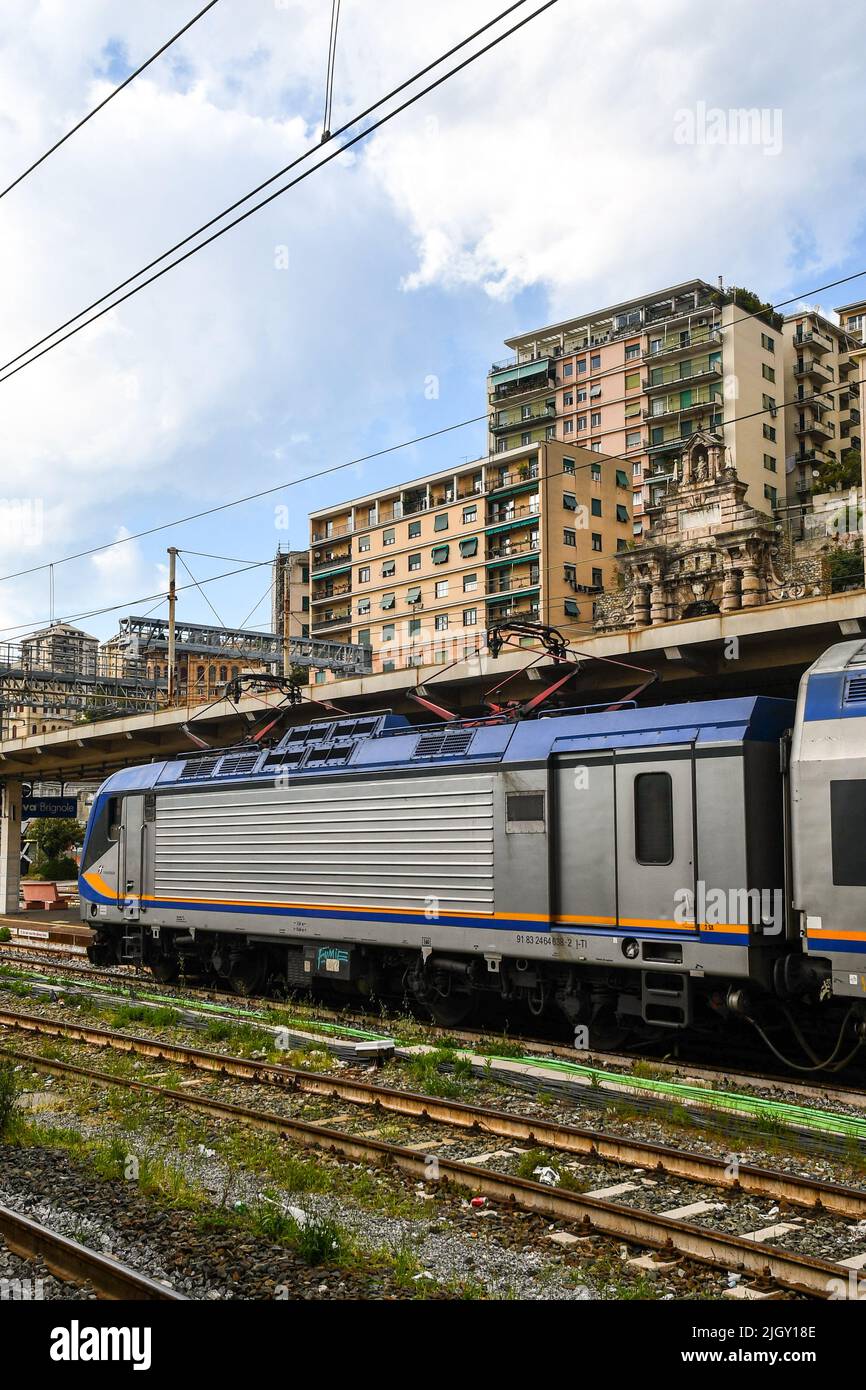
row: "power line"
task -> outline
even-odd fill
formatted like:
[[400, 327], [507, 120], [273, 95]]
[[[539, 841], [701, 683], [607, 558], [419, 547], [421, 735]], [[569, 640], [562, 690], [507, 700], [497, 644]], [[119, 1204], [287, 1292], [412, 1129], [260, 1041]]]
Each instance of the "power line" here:
[[[62, 330], [148, 271], [180, 247], [201, 233], [202, 227], [153, 261], [41, 339], [0, 366], [0, 383], [9, 379], [175, 268], [338, 157], [477, 60], [555, 4], [558, 0], [546, 0], [540, 7], [514, 24], [481, 48], [321, 159], [311, 168], [304, 171], [158, 271], [67, 332]], [[374, 110], [445, 60], [444, 56], [421, 70], [369, 109]], [[450, 54], [470, 43], [475, 36], [507, 16], [526, 0], [517, 0], [481, 29], [454, 47]], [[207, 223], [205, 227], [212, 226], [251, 197], [251, 192]], [[291, 169], [319, 150], [318, 145], [300, 156], [286, 168]], [[346, 130], [364, 118], [363, 112], [341, 129]], [[279, 173], [265, 183], [273, 182]]]
[[325, 101], [323, 123], [322, 143], [331, 139], [330, 127], [335, 69], [337, 36], [340, 10], [340, 0], [332, 0], [331, 18], [325, 91]]
[[155, 52], [110, 93], [95, 107], [0, 192], [0, 200], [4, 197], [45, 161], [154, 62], [201, 19], [205, 14], [217, 4], [219, 0], [209, 0], [209, 2]]

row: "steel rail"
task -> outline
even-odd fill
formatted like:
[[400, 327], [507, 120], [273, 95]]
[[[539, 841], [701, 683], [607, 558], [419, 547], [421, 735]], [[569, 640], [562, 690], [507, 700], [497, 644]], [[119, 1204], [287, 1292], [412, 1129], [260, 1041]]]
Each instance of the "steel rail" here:
[[[848, 1270], [838, 1263], [784, 1250], [724, 1232], [702, 1228], [693, 1223], [485, 1169], [436, 1154], [439, 1179], [488, 1198], [552, 1218], [581, 1224], [589, 1231], [677, 1254], [707, 1265], [753, 1275], [800, 1293], [828, 1299]], [[21, 1064], [60, 1076], [80, 1077], [94, 1083], [140, 1091], [216, 1117], [248, 1124], [299, 1144], [351, 1159], [395, 1167], [415, 1178], [429, 1180], [428, 1160], [422, 1152], [371, 1137], [357, 1136], [301, 1120], [154, 1085], [150, 1083], [2, 1048], [0, 1052]]]
[[704, 1183], [731, 1191], [766, 1197], [794, 1206], [859, 1219], [866, 1219], [866, 1191], [786, 1172], [741, 1163], [734, 1174], [728, 1161], [649, 1141], [638, 1140], [537, 1118], [527, 1119], [510, 1112], [348, 1078], [146, 1038], [94, 1026], [44, 1019], [40, 1016], [0, 1009], [0, 1026], [134, 1054], [254, 1083], [275, 1085], [379, 1109], [412, 1118], [617, 1163], [654, 1169], [686, 1180]]
[[185, 1295], [130, 1268], [110, 1256], [98, 1253], [20, 1214], [0, 1205], [0, 1235], [12, 1252], [28, 1260], [41, 1260], [53, 1274], [63, 1281], [78, 1285], [89, 1283], [102, 1298], [114, 1300], [165, 1301], [188, 1301]]

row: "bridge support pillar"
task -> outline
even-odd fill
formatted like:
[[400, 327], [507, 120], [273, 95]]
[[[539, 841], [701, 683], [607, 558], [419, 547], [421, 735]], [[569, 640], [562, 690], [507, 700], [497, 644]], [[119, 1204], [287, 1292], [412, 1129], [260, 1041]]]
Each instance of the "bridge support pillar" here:
[[20, 867], [22, 843], [21, 836], [21, 816], [22, 788], [20, 780], [10, 779], [2, 783], [2, 815], [0, 819], [0, 912], [6, 914], [19, 913], [20, 879]]

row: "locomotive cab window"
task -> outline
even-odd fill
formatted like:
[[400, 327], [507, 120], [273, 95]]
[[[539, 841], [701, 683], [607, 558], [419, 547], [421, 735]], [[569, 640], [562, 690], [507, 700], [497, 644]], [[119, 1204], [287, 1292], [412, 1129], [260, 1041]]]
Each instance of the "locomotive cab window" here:
[[637, 862], [643, 865], [667, 865], [672, 863], [674, 855], [672, 800], [672, 778], [666, 771], [637, 774], [634, 783], [635, 854]]
[[515, 792], [506, 794], [506, 832], [511, 833], [543, 833], [545, 829], [545, 797], [543, 792]]
[[863, 827], [866, 822], [866, 779], [850, 780], [830, 780], [830, 817], [832, 868], [832, 883], [838, 886], [866, 887], [866, 859], [862, 849]]
[[106, 853], [120, 838], [121, 826], [122, 803], [120, 797], [111, 797], [106, 799], [91, 825], [86, 847], [80, 869], [85, 870]]

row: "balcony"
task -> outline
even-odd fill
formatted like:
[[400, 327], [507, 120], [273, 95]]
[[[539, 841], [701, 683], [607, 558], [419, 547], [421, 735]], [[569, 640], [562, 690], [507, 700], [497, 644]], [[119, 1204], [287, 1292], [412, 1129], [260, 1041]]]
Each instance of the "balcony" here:
[[347, 565], [347, 567], [351, 565], [351, 550], [349, 548], [339, 551], [326, 550], [313, 553], [311, 563], [311, 573], [325, 569], [331, 566]]
[[313, 530], [311, 537], [312, 544], [316, 545], [322, 542], [334, 539], [338, 539], [344, 536], [353, 534], [354, 526], [351, 521], [344, 525], [331, 527], [330, 529], [326, 529], [319, 523], [321, 529], [317, 530]]
[[805, 418], [802, 423], [798, 422], [795, 428], [795, 434], [801, 438], [810, 435], [824, 439], [835, 437], [836, 431], [834, 422], [823, 419], [820, 415], [816, 414], [809, 418]]
[[313, 592], [311, 601], [315, 604], [322, 603], [345, 594], [351, 592], [351, 581], [346, 582], [318, 589]]
[[537, 464], [532, 464], [516, 469], [507, 469], [491, 470], [492, 476], [488, 475], [487, 492], [492, 493], [507, 488], [530, 484], [539, 478], [539, 468]]
[[504, 576], [493, 574], [488, 575], [485, 592], [488, 596], [525, 591], [531, 589], [537, 589], [539, 582], [539, 574], [537, 570], [533, 569], [523, 576]]
[[490, 428], [492, 433], [505, 433], [530, 428], [537, 424], [555, 421], [557, 417], [555, 408], [551, 409], [547, 409], [504, 421], [497, 421], [496, 416], [497, 412], [492, 413], [490, 417]]
[[823, 353], [831, 350], [833, 345], [830, 336], [817, 329], [810, 330], [796, 333], [793, 338], [793, 342], [797, 347], [806, 346], [817, 352]]
[[808, 358], [798, 358], [794, 367], [794, 374], [796, 378], [812, 378], [818, 382], [825, 383], [832, 381], [834, 377], [832, 368], [813, 357]]
[[[676, 396], [664, 402], [661, 409], [648, 410], [643, 412], [643, 418], [648, 421], [660, 422], [666, 419], [670, 419], [703, 407], [717, 405], [721, 407], [723, 403], [720, 397], [709, 391], [691, 392], [692, 398], [688, 404], [682, 405]], [[656, 404], [660, 398], [656, 398]]]
[[532, 360], [522, 361], [515, 359], [508, 363], [493, 367], [489, 377], [489, 388], [495, 400], [516, 395], [526, 391], [536, 389], [555, 379], [555, 363], [553, 358], [543, 357]]
[[502, 525], [523, 518], [538, 517], [540, 509], [538, 503], [537, 504], [493, 510], [488, 514], [487, 527]]
[[351, 610], [347, 610], [341, 614], [330, 614], [326, 612], [324, 616], [311, 624], [311, 633], [316, 634], [351, 627]]
[[527, 540], [519, 541], [509, 541], [488, 549], [487, 554], [488, 561], [495, 560], [505, 560], [536, 552], [540, 549], [540, 541], [537, 533]]
[[500, 623], [515, 620], [529, 620], [533, 621], [538, 619], [540, 610], [538, 603], [524, 603], [520, 604], [506, 604], [499, 607], [492, 603], [487, 612], [487, 620], [489, 624]]
[[656, 361], [660, 358], [672, 358], [681, 352], [713, 347], [722, 343], [722, 333], [719, 326], [694, 329], [664, 338], [659, 345], [647, 348], [642, 355], [644, 363], [649, 360]]
[[722, 369], [721, 362], [715, 361], [700, 365], [685, 375], [678, 371], [661, 372], [660, 379], [654, 380], [650, 377], [643, 380], [643, 389], [647, 393], [669, 389], [683, 384], [698, 381], [720, 380], [722, 376]]

